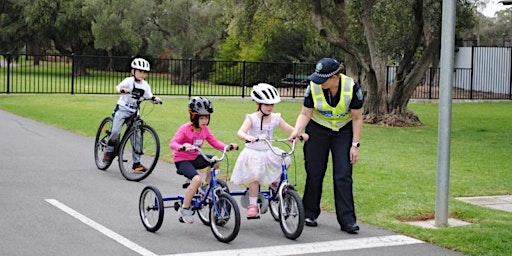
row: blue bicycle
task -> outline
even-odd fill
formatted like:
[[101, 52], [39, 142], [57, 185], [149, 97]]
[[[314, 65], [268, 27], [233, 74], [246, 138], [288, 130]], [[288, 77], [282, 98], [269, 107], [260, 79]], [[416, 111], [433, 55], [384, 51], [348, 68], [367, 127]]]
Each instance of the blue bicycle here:
[[[260, 214], [265, 214], [270, 208], [270, 212], [274, 219], [279, 222], [285, 237], [294, 240], [300, 236], [304, 227], [305, 216], [303, 203], [301, 198], [291, 183], [289, 182], [286, 162], [285, 158], [294, 154], [296, 141], [294, 140], [291, 144], [289, 152], [280, 152], [276, 151], [272, 144], [273, 142], [288, 143], [288, 139], [268, 139], [260, 138], [256, 141], [264, 141], [272, 152], [282, 158], [282, 171], [279, 184], [275, 190], [270, 188], [259, 191], [258, 202], [260, 209]], [[247, 208], [249, 202], [248, 189], [240, 191], [231, 191], [230, 194], [236, 196], [242, 196], [240, 202], [243, 208]]]
[[[239, 208], [234, 198], [229, 194], [229, 190], [225, 182], [217, 178], [217, 170], [213, 168], [214, 164], [223, 160], [227, 151], [234, 149], [230, 144], [224, 148], [221, 157], [218, 158], [214, 157], [210, 158], [198, 147], [193, 147], [187, 150], [197, 150], [206, 160], [210, 162], [210, 170], [211, 178], [208, 188], [204, 191], [198, 191], [193, 197], [191, 206], [194, 213], [197, 213], [200, 220], [206, 225], [210, 226], [213, 235], [220, 241], [226, 243], [230, 242], [235, 239], [239, 232], [241, 220]], [[151, 232], [156, 232], [161, 226], [163, 221], [165, 208], [174, 208], [177, 212], [185, 200], [183, 195], [167, 197], [163, 197], [158, 189], [153, 186], [147, 186], [142, 191], [139, 200], [139, 214], [142, 222], [146, 229]], [[174, 202], [173, 205], [166, 206], [163, 202]]]

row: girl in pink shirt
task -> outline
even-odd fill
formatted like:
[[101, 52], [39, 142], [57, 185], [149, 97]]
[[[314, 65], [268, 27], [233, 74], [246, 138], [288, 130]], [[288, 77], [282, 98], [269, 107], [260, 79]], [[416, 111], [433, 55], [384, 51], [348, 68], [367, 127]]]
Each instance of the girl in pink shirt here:
[[[177, 173], [186, 177], [192, 181], [186, 190], [182, 206], [179, 211], [180, 215], [180, 221], [186, 223], [193, 223], [194, 219], [192, 215], [193, 213], [190, 207], [192, 199], [202, 182], [202, 179], [196, 169], [202, 169], [210, 166], [209, 162], [201, 156], [197, 150], [187, 150], [194, 146], [201, 147], [206, 140], [214, 149], [223, 150], [226, 145], [215, 137], [208, 126], [210, 119], [210, 114], [213, 113], [213, 107], [211, 103], [207, 98], [199, 96], [200, 97], [192, 97], [189, 104], [190, 122], [181, 125], [173, 137], [170, 141], [169, 146], [173, 152], [173, 161], [177, 169]], [[210, 172], [206, 172], [205, 182], [209, 182], [210, 178]], [[214, 168], [219, 169], [219, 163], [216, 163]], [[232, 145], [235, 150], [238, 146], [232, 143]], [[212, 157], [210, 154], [208, 157]]]

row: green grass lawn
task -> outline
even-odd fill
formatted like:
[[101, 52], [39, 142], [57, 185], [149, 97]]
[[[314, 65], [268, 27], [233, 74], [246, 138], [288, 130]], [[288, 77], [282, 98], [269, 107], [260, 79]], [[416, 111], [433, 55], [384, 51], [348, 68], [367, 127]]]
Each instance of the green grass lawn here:
[[[474, 223], [468, 226], [433, 229], [426, 229], [403, 223], [401, 219], [416, 220], [434, 216], [436, 200], [438, 113], [438, 104], [422, 103], [409, 104], [410, 109], [418, 114], [425, 126], [406, 128], [386, 127], [364, 124], [360, 151], [360, 161], [354, 168], [354, 189], [357, 214], [359, 221], [410, 236], [469, 255], [508, 255], [512, 250], [512, 213], [485, 208], [458, 201], [454, 197], [503, 195], [512, 193], [512, 102], [454, 103], [452, 109], [449, 210], [450, 217]], [[30, 118], [92, 138], [101, 120], [111, 113], [118, 96], [64, 95], [0, 95], [0, 109]], [[187, 98], [163, 97], [164, 104], [155, 106], [148, 104], [144, 112], [153, 111], [145, 116], [145, 120], [158, 131], [162, 143], [161, 160], [170, 161], [172, 152], [168, 149], [168, 142], [180, 124], [188, 121]], [[256, 110], [255, 104], [250, 100], [211, 98], [215, 107], [210, 125], [216, 136], [225, 142], [243, 143], [236, 139], [236, 132], [241, 124], [245, 114]], [[301, 108], [301, 100], [279, 103], [275, 108], [292, 126]], [[297, 182], [297, 188], [302, 193], [305, 175], [302, 160], [302, 144], [299, 144], [291, 178]], [[325, 180], [322, 203], [325, 210], [334, 212], [332, 192], [332, 178], [330, 167]], [[231, 152], [227, 162], [233, 165], [238, 152]], [[285, 137], [284, 132], [277, 132], [275, 137]]]

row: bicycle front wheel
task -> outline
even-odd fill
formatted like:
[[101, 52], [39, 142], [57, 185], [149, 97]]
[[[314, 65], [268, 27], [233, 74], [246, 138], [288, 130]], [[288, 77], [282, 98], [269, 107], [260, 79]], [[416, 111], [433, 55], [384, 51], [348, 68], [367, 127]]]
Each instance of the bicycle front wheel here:
[[270, 212], [275, 221], [280, 221], [279, 209], [280, 207], [279, 197], [276, 195], [274, 199], [272, 200], [269, 199], [269, 206]]
[[111, 165], [112, 161], [104, 162], [103, 159], [105, 154], [107, 150], [107, 144], [110, 137], [113, 121], [113, 117], [107, 117], [102, 120], [96, 134], [94, 146], [94, 155], [95, 161], [97, 168], [101, 170], [105, 170]]
[[[196, 210], [197, 213], [199, 218], [203, 224], [208, 226], [210, 225], [210, 221], [209, 216], [211, 205], [211, 200], [212, 199], [209, 198], [205, 199], [205, 203], [206, 202], [201, 208]], [[217, 180], [217, 185], [221, 187], [222, 191], [228, 193], [229, 195], [229, 189], [225, 181], [218, 179]], [[201, 195], [204, 196], [206, 195]]]
[[282, 203], [279, 208], [280, 225], [283, 232], [286, 237], [290, 239], [294, 240], [300, 236], [303, 230], [305, 217], [304, 208], [302, 201], [300, 197], [296, 191], [291, 189], [287, 189], [282, 196]]
[[155, 187], [151, 186], [147, 186], [142, 190], [139, 200], [139, 214], [142, 222], [146, 229], [151, 232], [156, 232], [161, 226], [163, 222], [164, 214], [164, 208], [163, 199], [159, 190]]
[[[152, 127], [143, 124], [139, 129], [131, 129], [123, 138], [119, 146], [119, 153], [118, 157], [119, 167], [122, 174], [127, 180], [134, 181], [140, 181], [149, 176], [154, 169], [158, 161], [160, 150], [160, 143], [158, 135]], [[134, 170], [134, 164], [137, 162], [147, 169], [144, 171], [138, 171]]]
[[210, 207], [210, 225], [212, 232], [217, 239], [221, 242], [228, 243], [235, 239], [239, 232], [241, 220], [239, 207], [236, 203], [235, 199], [230, 195], [225, 193], [220, 193], [217, 198], [216, 202]]

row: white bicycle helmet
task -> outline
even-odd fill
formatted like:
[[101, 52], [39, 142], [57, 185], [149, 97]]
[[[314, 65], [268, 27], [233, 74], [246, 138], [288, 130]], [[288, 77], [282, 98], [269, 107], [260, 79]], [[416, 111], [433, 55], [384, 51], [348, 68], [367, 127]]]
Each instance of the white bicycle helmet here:
[[132, 69], [142, 70], [148, 72], [150, 71], [150, 65], [148, 61], [142, 58], [136, 58], [132, 61], [131, 66]]
[[269, 84], [265, 83], [260, 83], [254, 86], [253, 87], [251, 93], [251, 98], [258, 103], [267, 104], [275, 104], [280, 102], [280, 96], [278, 92], [275, 87]]

